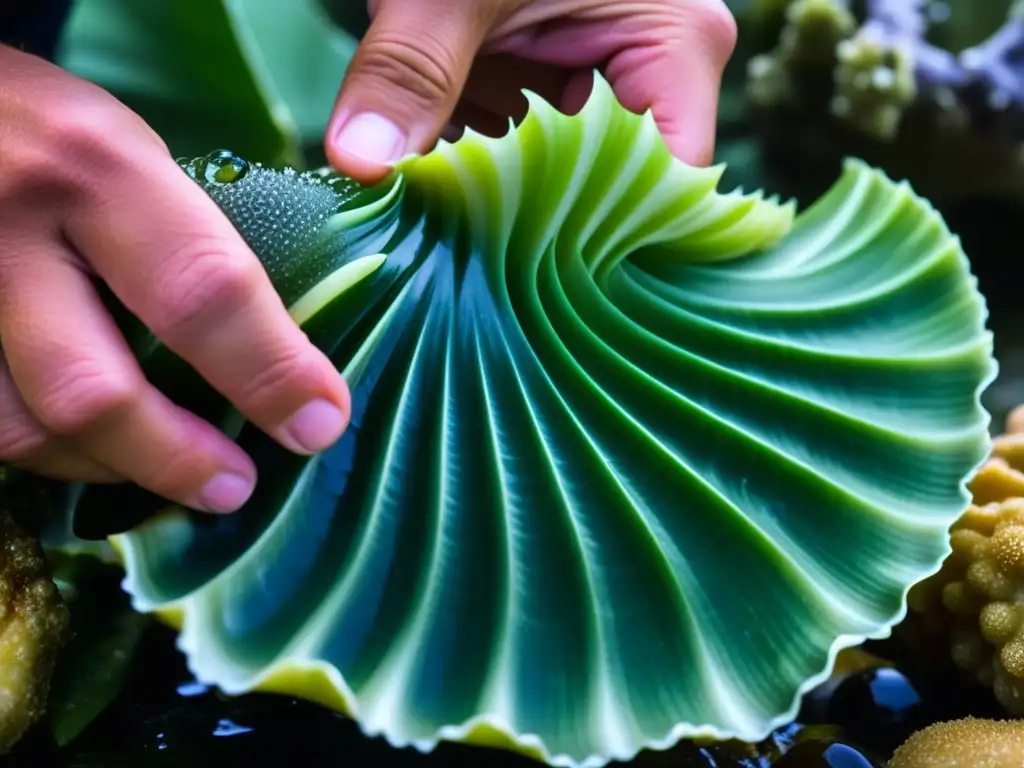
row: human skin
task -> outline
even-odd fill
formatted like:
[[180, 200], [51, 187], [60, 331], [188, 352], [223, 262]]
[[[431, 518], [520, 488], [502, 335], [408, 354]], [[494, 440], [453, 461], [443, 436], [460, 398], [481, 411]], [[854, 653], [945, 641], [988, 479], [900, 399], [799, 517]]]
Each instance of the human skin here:
[[682, 160], [703, 166], [712, 159], [721, 73], [736, 44], [736, 23], [722, 0], [433, 0], [369, 0], [371, 23], [348, 70], [327, 132], [326, 151], [332, 165], [363, 181], [374, 182], [403, 154], [426, 152], [444, 130], [469, 126], [491, 136], [505, 133], [509, 117], [522, 118], [528, 105], [521, 89], [534, 91], [570, 114], [581, 108], [589, 92], [592, 70], [599, 67], [623, 106], [638, 113], [650, 109], [671, 151]]
[[166, 146], [144, 121], [103, 91], [36, 57], [0, 47], [0, 313], [0, 461], [59, 478], [96, 481], [132, 480], [163, 496], [201, 510], [226, 513], [240, 506], [252, 490], [256, 472], [249, 457], [214, 426], [185, 411], [148, 383], [93, 285], [97, 277], [172, 350], [182, 356], [257, 425], [297, 452], [314, 452], [337, 440], [347, 421], [349, 394], [339, 374], [293, 322], [258, 261], [213, 202], [175, 163]]
[[[312, 454], [333, 444], [348, 425], [349, 393], [340, 375], [294, 323], [259, 263], [215, 204], [176, 165], [162, 140], [138, 117], [107, 93], [37, 58], [0, 45], [0, 362], [0, 462], [63, 479], [97, 482], [130, 481], [193, 509], [225, 514], [239, 508], [252, 492], [257, 475], [250, 457], [216, 428], [181, 408], [148, 383], [94, 287], [98, 278], [168, 347], [188, 362], [255, 424], [295, 453]], [[366, 183], [381, 179], [402, 155], [428, 151], [442, 133], [469, 125], [485, 133], [501, 133], [526, 111], [525, 87], [573, 113], [585, 101], [593, 68], [600, 68], [626, 109], [651, 111], [674, 155], [700, 165], [711, 160], [720, 76], [735, 43], [735, 25], [722, 0], [370, 0], [372, 24], [346, 74], [326, 137], [327, 155], [336, 169]]]

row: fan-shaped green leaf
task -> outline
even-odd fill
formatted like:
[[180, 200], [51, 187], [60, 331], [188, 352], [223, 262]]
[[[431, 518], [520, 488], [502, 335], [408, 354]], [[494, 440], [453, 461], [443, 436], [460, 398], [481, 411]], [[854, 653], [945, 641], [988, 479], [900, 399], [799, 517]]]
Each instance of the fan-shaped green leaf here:
[[[251, 502], [237, 516], [209, 518], [173, 508], [119, 539], [136, 607], [173, 616], [195, 673], [233, 693], [260, 688], [295, 692], [350, 711], [368, 732], [427, 750], [440, 739], [496, 740], [500, 734], [558, 765], [597, 765], [697, 734], [755, 739], [793, 715], [799, 695], [824, 677], [838, 649], [883, 634], [902, 616], [907, 587], [936, 569], [948, 550], [946, 529], [967, 505], [964, 481], [987, 453], [987, 420], [978, 395], [995, 371], [983, 305], [959, 245], [935, 211], [908, 188], [853, 160], [824, 198], [794, 219], [793, 207], [756, 195], [716, 192], [721, 169], [694, 169], [669, 157], [651, 117], [628, 114], [599, 77], [585, 110], [567, 118], [534, 98], [528, 119], [502, 139], [469, 136], [402, 164], [386, 185], [368, 190], [334, 177], [271, 171], [222, 152], [187, 166], [254, 247], [298, 321], [345, 373], [354, 394], [351, 427], [337, 446], [314, 458], [292, 456], [240, 420], [169, 353], [135, 327], [132, 340], [154, 383], [234, 434], [259, 464], [261, 482]], [[152, 512], [130, 488], [86, 487], [78, 500], [79, 519], [96, 519], [119, 507]]]

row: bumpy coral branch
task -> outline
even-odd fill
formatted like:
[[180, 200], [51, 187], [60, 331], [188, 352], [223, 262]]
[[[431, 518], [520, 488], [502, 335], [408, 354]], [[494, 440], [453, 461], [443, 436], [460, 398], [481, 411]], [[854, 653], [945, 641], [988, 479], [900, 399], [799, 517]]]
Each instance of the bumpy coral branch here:
[[785, 9], [785, 25], [782, 30], [777, 47], [770, 53], [752, 58], [748, 64], [748, 95], [757, 104], [768, 106], [801, 101], [802, 82], [834, 67], [837, 44], [850, 36], [856, 29], [855, 18], [844, 3], [833, 0], [794, 0]]
[[[998, 133], [1016, 141], [1024, 138], [1024, 66], [1018, 62], [1024, 49], [1024, 18], [1012, 10], [1003, 27], [981, 44], [956, 54], [927, 40], [936, 4], [926, 0], [866, 0], [863, 24], [857, 26], [848, 0], [793, 0], [787, 10], [786, 25], [776, 50], [752, 60], [749, 69], [751, 99], [765, 107], [792, 100], [796, 82], [802, 79], [800, 62], [808, 59], [803, 48], [812, 40], [819, 66], [826, 63], [819, 50], [825, 39], [835, 39], [831, 64], [834, 93], [830, 107], [834, 116], [864, 132], [886, 141], [895, 137], [907, 109], [915, 105], [931, 107], [949, 124]], [[814, 29], [830, 27], [831, 36], [814, 35]], [[786, 82], [786, 88], [772, 87], [772, 83]], [[956, 24], [955, 16], [946, 24]]]
[[927, 622], [934, 630], [943, 624], [954, 662], [982, 683], [992, 687], [997, 699], [1011, 714], [1024, 715], [1024, 405], [1009, 416], [1006, 434], [995, 439], [991, 459], [979, 470], [971, 484], [974, 503], [951, 530], [952, 552], [939, 573], [915, 586], [909, 594], [910, 624]]
[[966, 718], [961, 720], [937, 723], [916, 733], [896, 751], [890, 763], [890, 768], [956, 768], [960, 766], [971, 766], [975, 768], [996, 768], [1024, 764], [1024, 724], [1020, 721], [1000, 721]]

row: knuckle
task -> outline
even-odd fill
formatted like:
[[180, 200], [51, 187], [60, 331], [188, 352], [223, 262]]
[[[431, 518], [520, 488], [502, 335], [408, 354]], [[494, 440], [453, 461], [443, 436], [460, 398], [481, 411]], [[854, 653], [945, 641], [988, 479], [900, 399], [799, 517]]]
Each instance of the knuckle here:
[[13, 196], [24, 194], [25, 187], [31, 188], [50, 181], [55, 175], [59, 164], [54, 162], [54, 155], [38, 144], [25, 144], [18, 147], [18, 151], [5, 153], [2, 159], [3, 181], [3, 190]]
[[[68, 199], [69, 185], [67, 176], [62, 170], [59, 158], [39, 144], [26, 143], [18, 147], [16, 152], [4, 153], [0, 150], [0, 212], [3, 216], [3, 226], [8, 233], [20, 230], [24, 233], [24, 225], [28, 222], [46, 221], [48, 214], [52, 216]], [[10, 248], [4, 248], [8, 256], [13, 257]]]
[[77, 105], [64, 109], [62, 103], [44, 109], [31, 121], [32, 140], [18, 144], [16, 152], [5, 153], [1, 165], [5, 179], [4, 187], [22, 195], [38, 191], [48, 194], [63, 193], [74, 195], [90, 194], [95, 185], [96, 170], [101, 168], [106, 176], [118, 172], [130, 163], [126, 155], [119, 147], [118, 136], [124, 136], [126, 129], [124, 117], [117, 110], [102, 104]]
[[317, 385], [322, 377], [319, 368], [303, 348], [290, 347], [263, 361], [255, 375], [248, 378], [241, 385], [236, 398], [239, 407], [249, 412], [264, 414], [271, 421], [286, 417], [304, 400], [303, 394], [312, 384]]
[[175, 446], [176, 450], [170, 451], [160, 457], [161, 461], [150, 464], [143, 476], [136, 478], [137, 482], [167, 498], [183, 498], [192, 494], [201, 482], [206, 468], [203, 461], [207, 454], [195, 441], [185, 438]]
[[738, 28], [735, 18], [725, 3], [720, 0], [698, 4], [694, 6], [695, 18], [693, 19], [710, 52], [720, 57], [723, 64], [733, 53], [737, 44]]
[[22, 462], [30, 459], [41, 453], [48, 441], [46, 434], [28, 420], [15, 417], [0, 419], [0, 462], [11, 463]]
[[36, 393], [34, 410], [38, 419], [53, 433], [60, 436], [74, 436], [119, 419], [135, 406], [140, 396], [140, 389], [137, 383], [128, 378], [106, 370], [95, 361], [83, 359], [65, 362], [50, 380]]
[[371, 77], [401, 88], [422, 107], [430, 107], [445, 100], [456, 91], [456, 58], [443, 43], [432, 38], [426, 30], [417, 40], [395, 34], [383, 33], [374, 39], [360, 54], [359, 71]]
[[189, 250], [166, 259], [154, 278], [151, 299], [151, 317], [148, 322], [151, 331], [167, 343], [174, 343], [204, 324], [237, 311], [257, 291], [261, 268], [256, 260], [230, 256], [227, 245], [218, 249], [217, 243], [208, 242], [191, 245]]
[[63, 115], [59, 113], [48, 116], [41, 128], [41, 143], [74, 165], [93, 167], [98, 164], [106, 164], [118, 155], [115, 137], [124, 132], [124, 120], [118, 111], [102, 105], [93, 104], [87, 109], [78, 109]]

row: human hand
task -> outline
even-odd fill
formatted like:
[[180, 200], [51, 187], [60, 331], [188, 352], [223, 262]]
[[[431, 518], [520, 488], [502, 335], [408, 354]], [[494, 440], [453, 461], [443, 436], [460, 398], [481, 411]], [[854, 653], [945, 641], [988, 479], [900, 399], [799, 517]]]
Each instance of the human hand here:
[[254, 423], [297, 453], [311, 453], [333, 444], [347, 423], [350, 396], [339, 374], [293, 322], [259, 262], [211, 199], [178, 167], [157, 135], [139, 118], [105, 92], [37, 58], [0, 45], [0, 461], [58, 478], [98, 482], [128, 480], [195, 509], [223, 513], [238, 508], [252, 492], [256, 469], [246, 453], [213, 426], [181, 408], [149, 384], [95, 290], [92, 278], [101, 278], [126, 307]]
[[721, 73], [735, 46], [736, 23], [722, 0], [392, 0], [369, 0], [372, 24], [362, 41], [346, 75], [327, 134], [326, 149], [331, 165], [364, 182], [377, 181], [402, 155], [427, 151], [444, 131], [468, 125], [486, 135], [501, 136], [507, 131], [509, 118], [521, 119], [528, 110], [523, 88], [534, 91], [569, 114], [581, 109], [589, 93], [593, 68], [600, 68], [623, 106], [638, 113], [650, 108], [671, 151], [683, 161], [704, 165], [712, 159]]

